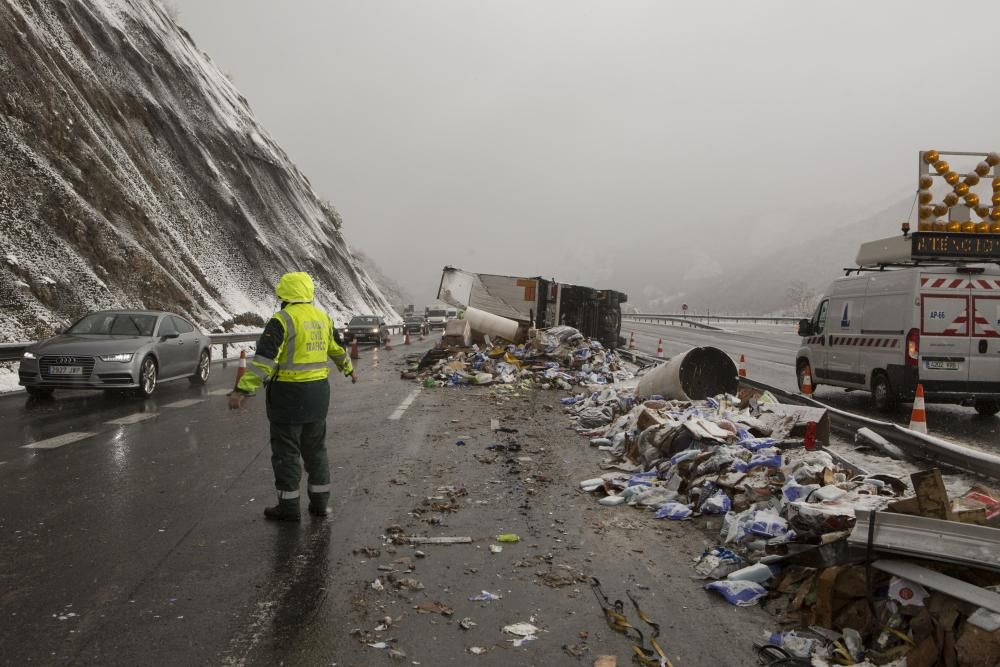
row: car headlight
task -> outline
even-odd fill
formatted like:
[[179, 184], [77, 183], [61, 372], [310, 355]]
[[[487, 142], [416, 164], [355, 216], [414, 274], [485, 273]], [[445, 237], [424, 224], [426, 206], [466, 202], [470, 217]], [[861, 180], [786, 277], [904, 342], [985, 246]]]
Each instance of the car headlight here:
[[131, 361], [133, 357], [133, 353], [117, 353], [119, 354], [101, 355], [100, 359], [105, 362], [120, 362], [125, 363]]
[[22, 358], [26, 360], [32, 360], [37, 358], [37, 356], [33, 353], [29, 351], [25, 351], [23, 354]]
[[374, 328], [370, 331], [373, 333], [377, 333], [378, 332], [378, 328]]

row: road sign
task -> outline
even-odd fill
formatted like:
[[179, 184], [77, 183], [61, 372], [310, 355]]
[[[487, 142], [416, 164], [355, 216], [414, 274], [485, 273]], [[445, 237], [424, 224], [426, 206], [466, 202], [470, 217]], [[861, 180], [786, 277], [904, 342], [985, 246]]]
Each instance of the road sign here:
[[688, 306], [685, 302], [685, 304], [682, 304], [682, 311], [686, 312], [688, 310]]

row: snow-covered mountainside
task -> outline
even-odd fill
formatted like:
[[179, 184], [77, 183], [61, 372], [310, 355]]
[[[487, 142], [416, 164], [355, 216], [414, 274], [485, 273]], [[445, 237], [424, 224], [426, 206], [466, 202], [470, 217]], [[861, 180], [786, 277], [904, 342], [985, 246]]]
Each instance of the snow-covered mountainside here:
[[286, 270], [308, 270], [317, 282], [317, 301], [339, 319], [354, 313], [382, 313], [396, 319], [386, 298], [352, 255], [342, 235], [340, 215], [316, 195], [309, 182], [255, 119], [246, 99], [154, 0], [0, 0], [0, 340], [27, 340], [92, 308], [126, 306], [170, 309], [189, 316], [207, 328], [243, 312], [271, 313], [277, 304], [272, 285]]

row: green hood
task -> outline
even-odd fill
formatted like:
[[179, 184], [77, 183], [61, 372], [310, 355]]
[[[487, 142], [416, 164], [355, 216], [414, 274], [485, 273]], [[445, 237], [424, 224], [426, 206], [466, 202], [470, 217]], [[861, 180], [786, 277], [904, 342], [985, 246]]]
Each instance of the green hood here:
[[279, 281], [275, 290], [278, 298], [287, 303], [311, 303], [314, 299], [314, 284], [309, 274], [302, 272], [291, 272], [283, 275]]

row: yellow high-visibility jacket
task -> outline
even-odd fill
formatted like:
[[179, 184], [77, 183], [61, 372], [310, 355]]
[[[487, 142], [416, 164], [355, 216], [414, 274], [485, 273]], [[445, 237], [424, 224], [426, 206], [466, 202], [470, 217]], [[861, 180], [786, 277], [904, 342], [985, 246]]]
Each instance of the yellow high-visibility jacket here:
[[329, 374], [328, 360], [332, 360], [343, 374], [350, 375], [354, 370], [347, 352], [335, 341], [333, 321], [325, 312], [313, 305], [314, 287], [309, 274], [296, 272], [285, 274], [280, 280], [276, 290], [277, 295], [286, 305], [272, 316], [258, 342], [257, 349], [237, 387], [240, 390], [252, 394], [268, 381], [283, 383], [303, 383], [326, 379]]

